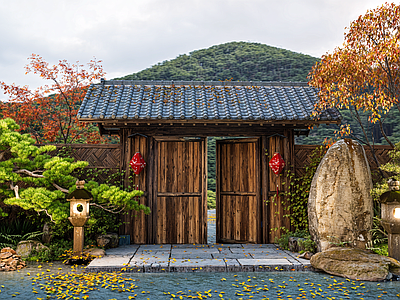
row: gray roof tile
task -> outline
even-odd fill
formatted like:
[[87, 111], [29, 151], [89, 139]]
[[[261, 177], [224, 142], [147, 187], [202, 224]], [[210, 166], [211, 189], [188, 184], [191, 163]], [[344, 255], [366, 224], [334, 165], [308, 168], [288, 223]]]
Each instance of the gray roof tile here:
[[[304, 83], [258, 82], [199, 82], [183, 81], [179, 82], [167, 81], [104, 81], [90, 86], [78, 113], [78, 120], [95, 121], [110, 119], [131, 120], [135, 119], [152, 120], [188, 120], [192, 119], [205, 120], [286, 120], [290, 121], [297, 120], [311, 120], [311, 114], [317, 99], [317, 90]], [[320, 121], [337, 121], [341, 119], [340, 113], [335, 109], [329, 109], [321, 114]]]

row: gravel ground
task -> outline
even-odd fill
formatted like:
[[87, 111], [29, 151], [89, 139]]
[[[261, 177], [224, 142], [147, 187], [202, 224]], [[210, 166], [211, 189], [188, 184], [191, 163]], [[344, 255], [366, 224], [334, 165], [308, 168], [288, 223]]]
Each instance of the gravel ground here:
[[208, 216], [207, 221], [208, 219], [207, 226], [208, 224], [207, 230], [208, 234], [207, 241], [208, 244], [212, 244], [216, 243], [216, 210], [214, 209], [212, 210], [208, 210]]

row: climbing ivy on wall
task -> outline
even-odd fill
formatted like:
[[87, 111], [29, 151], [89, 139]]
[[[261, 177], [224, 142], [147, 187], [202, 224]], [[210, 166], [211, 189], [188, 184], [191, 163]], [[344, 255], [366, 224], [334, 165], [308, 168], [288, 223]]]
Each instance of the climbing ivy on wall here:
[[[330, 146], [322, 145], [314, 149], [310, 157], [311, 161], [305, 168], [305, 172], [303, 176], [299, 177], [296, 177], [294, 172], [288, 170], [281, 176], [287, 176], [289, 180], [288, 179], [289, 188], [285, 191], [280, 192], [280, 198], [284, 207], [286, 207], [287, 214], [283, 217], [289, 217], [291, 224], [296, 231], [308, 230], [308, 201], [309, 193], [313, 177], [321, 161]], [[276, 196], [272, 200], [272, 202], [277, 201]], [[276, 230], [274, 227], [270, 230]]]

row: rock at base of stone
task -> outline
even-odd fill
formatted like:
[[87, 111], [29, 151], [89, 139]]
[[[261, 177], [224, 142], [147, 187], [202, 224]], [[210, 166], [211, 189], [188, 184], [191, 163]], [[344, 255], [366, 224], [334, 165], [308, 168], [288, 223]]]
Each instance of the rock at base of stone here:
[[106, 254], [105, 250], [97, 248], [91, 248], [87, 249], [84, 249], [82, 255], [78, 256], [71, 257], [65, 260], [63, 264], [70, 265], [86, 265], [90, 263], [94, 258], [100, 257], [104, 257]]
[[306, 251], [308, 252], [305, 252], [299, 255], [298, 258], [300, 258], [310, 260], [311, 258], [314, 254], [315, 253], [310, 252]]
[[45, 223], [43, 227], [43, 229], [42, 242], [46, 244], [50, 244], [52, 237], [51, 229], [49, 224], [47, 223]]
[[0, 271], [12, 271], [19, 270], [25, 267], [26, 263], [21, 259], [21, 256], [16, 253], [16, 251], [11, 248], [7, 247], [0, 250]]
[[369, 192], [373, 188], [370, 169], [363, 147], [356, 141], [349, 139], [345, 139], [337, 142], [330, 147], [317, 169], [311, 184], [308, 203], [308, 208], [309, 228], [312, 238], [316, 244], [318, 252], [323, 251], [331, 247], [337, 246], [343, 243], [355, 248], [365, 249], [366, 244], [371, 240], [371, 235], [370, 231], [372, 227], [373, 213], [373, 200]]
[[88, 248], [90, 249], [86, 249], [82, 252], [85, 254], [97, 257], [104, 257], [106, 254], [105, 250], [98, 248]]
[[354, 280], [379, 281], [389, 280], [393, 275], [391, 274], [400, 275], [400, 262], [395, 259], [373, 253], [369, 251], [355, 248], [349, 248], [335, 247], [316, 254], [311, 257], [310, 263], [315, 269], [319, 269], [330, 274]]
[[106, 233], [108, 234], [100, 235], [97, 238], [97, 243], [98, 247], [110, 248], [114, 248], [118, 247], [119, 241], [119, 239], [118, 234], [114, 233]]
[[41, 243], [37, 241], [32, 240], [28, 240], [26, 241], [22, 241], [18, 243], [16, 250], [22, 258], [26, 258], [30, 256], [32, 253], [34, 249], [36, 252], [47, 251], [50, 249]]

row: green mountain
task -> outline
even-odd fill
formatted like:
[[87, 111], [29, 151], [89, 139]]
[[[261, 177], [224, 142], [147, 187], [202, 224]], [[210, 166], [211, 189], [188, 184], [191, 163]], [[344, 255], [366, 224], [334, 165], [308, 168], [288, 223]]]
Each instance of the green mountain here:
[[[119, 78], [117, 79], [134, 80], [187, 80], [210, 81], [226, 80], [239, 81], [298, 81], [303, 82], [307, 81], [307, 76], [312, 67], [318, 60], [314, 57], [258, 43], [238, 42], [231, 42], [229, 43], [213, 46], [209, 48], [193, 51], [188, 54], [180, 55], [174, 59], [162, 62], [139, 72]], [[215, 142], [218, 138], [208, 137], [208, 189], [215, 192]]]
[[307, 75], [315, 63], [319, 60], [314, 57], [258, 43], [238, 42], [231, 42], [219, 45], [216, 45], [206, 49], [196, 50], [186, 54], [180, 55], [174, 59], [162, 62], [139, 72], [119, 78], [117, 79], [136, 80], [183, 80], [216, 81], [220, 80], [247, 81], [307, 81]]
[[[319, 59], [314, 57], [258, 43], [238, 42], [230, 42], [205, 49], [197, 50], [179, 56], [174, 59], [162, 62], [144, 70], [116, 79], [135, 80], [177, 80], [222, 81], [226, 80], [239, 81], [297, 81], [306, 82], [308, 74], [314, 65]], [[312, 129], [308, 137], [296, 137], [296, 144], [321, 144], [326, 137], [334, 137], [334, 131], [339, 127], [336, 125], [323, 125]], [[215, 192], [215, 141], [220, 138], [208, 137], [208, 189]], [[393, 141], [400, 141], [400, 113], [392, 111], [383, 125], [388, 135], [392, 135]], [[360, 114], [369, 139], [377, 144], [386, 144], [377, 124], [371, 124], [365, 114]], [[352, 116], [348, 110], [342, 110], [342, 124], [351, 124], [354, 134], [364, 140], [362, 129]]]

